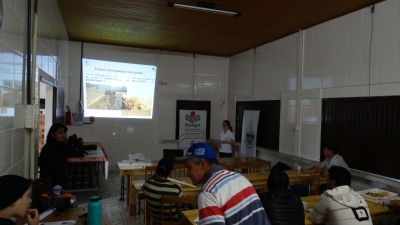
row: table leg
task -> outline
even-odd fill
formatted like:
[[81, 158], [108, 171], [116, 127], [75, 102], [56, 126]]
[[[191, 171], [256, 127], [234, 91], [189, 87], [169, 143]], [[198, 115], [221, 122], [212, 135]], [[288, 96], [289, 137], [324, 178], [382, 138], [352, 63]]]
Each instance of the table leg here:
[[125, 181], [125, 176], [127, 175], [123, 175], [122, 177], [121, 175], [121, 190], [120, 192], [121, 196], [119, 200], [120, 201], [124, 201], [124, 197], [125, 183], [124, 185]]
[[137, 192], [135, 188], [133, 187], [132, 182], [134, 179], [137, 180], [137, 176], [135, 175], [130, 175], [128, 180], [128, 184], [126, 185], [130, 186], [127, 188], [128, 192], [129, 203], [128, 204], [129, 211], [129, 215], [132, 216], [136, 214], [136, 212], [137, 206], [136, 208], [137, 202]]
[[131, 187], [130, 189], [132, 178], [131, 180], [131, 176], [129, 173], [127, 176], [126, 191], [127, 199], [126, 203], [129, 208], [130, 204], [130, 199]]

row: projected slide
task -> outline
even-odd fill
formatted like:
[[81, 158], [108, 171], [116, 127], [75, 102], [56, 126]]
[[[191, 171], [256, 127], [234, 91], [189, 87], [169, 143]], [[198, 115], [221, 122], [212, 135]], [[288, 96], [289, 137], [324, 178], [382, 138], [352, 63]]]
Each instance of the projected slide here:
[[84, 117], [95, 116], [95, 117], [132, 118], [141, 118], [148, 119], [152, 118], [154, 95], [156, 76], [156, 66], [152, 65], [145, 65], [122, 63], [89, 59], [82, 58], [82, 64], [84, 111]]

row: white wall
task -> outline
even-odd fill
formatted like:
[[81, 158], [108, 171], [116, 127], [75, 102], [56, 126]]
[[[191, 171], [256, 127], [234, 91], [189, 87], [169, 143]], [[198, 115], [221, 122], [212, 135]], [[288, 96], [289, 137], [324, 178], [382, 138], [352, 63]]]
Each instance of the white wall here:
[[[28, 177], [29, 164], [28, 141], [27, 131], [21, 123], [15, 120], [16, 113], [25, 113], [16, 111], [17, 105], [26, 104], [26, 100], [27, 70], [26, 72], [27, 35], [28, 1], [20, 0], [3, 0], [3, 23], [0, 33], [0, 175], [9, 174], [16, 174]], [[63, 19], [56, 1], [48, 0], [39, 1], [38, 44], [38, 62], [37, 67], [42, 69], [55, 78], [61, 90], [67, 87], [67, 78], [68, 67], [64, 66], [68, 63], [68, 42], [68, 37]], [[35, 84], [36, 95], [38, 96], [39, 83], [36, 79]], [[34, 129], [37, 137], [38, 130]], [[37, 141], [35, 146], [38, 148]]]
[[[304, 31], [304, 62], [299, 63], [299, 33], [291, 35], [276, 41], [239, 54], [230, 58], [229, 79], [229, 102], [249, 100], [263, 100], [276, 99], [281, 100], [281, 114], [280, 155], [261, 150], [259, 153], [260, 157], [271, 158], [277, 161], [283, 161], [292, 166], [298, 164], [309, 166], [319, 160], [320, 155], [321, 99], [337, 97], [381, 96], [400, 95], [400, 26], [399, 0], [389, 0], [375, 5], [375, 11], [373, 18], [369, 7], [316, 26]], [[379, 178], [380, 182], [399, 187], [399, 182]], [[354, 174], [370, 179], [379, 179], [371, 175], [353, 172]], [[234, 118], [235, 111], [229, 109], [228, 118]]]
[[[222, 121], [226, 119], [228, 104], [224, 104], [227, 93], [228, 58], [201, 55], [197, 55], [169, 52], [103, 45], [84, 43], [83, 48], [83, 57], [87, 58], [120, 62], [153, 65], [157, 66], [156, 90], [153, 114], [153, 119], [142, 120], [136, 119], [95, 118], [95, 122], [91, 125], [78, 126], [69, 126], [69, 135], [75, 133], [82, 137], [84, 141], [99, 141], [105, 149], [110, 163], [110, 170], [115, 170], [116, 162], [127, 159], [129, 154], [143, 152], [147, 158], [158, 159], [162, 157], [162, 148], [177, 148], [177, 142], [165, 143], [161, 140], [175, 140], [175, 120], [176, 100], [211, 100], [211, 139], [218, 139]], [[70, 42], [70, 66], [68, 103], [72, 111], [76, 111], [78, 107], [80, 88], [80, 65], [82, 43]], [[166, 85], [159, 85], [160, 80], [168, 83]]]

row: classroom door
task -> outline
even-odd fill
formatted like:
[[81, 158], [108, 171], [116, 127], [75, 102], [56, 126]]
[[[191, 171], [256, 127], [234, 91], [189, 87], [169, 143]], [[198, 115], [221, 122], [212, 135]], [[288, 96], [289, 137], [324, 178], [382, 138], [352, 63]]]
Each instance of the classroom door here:
[[56, 105], [55, 102], [57, 90], [57, 88], [45, 82], [40, 81], [40, 86], [40, 113], [39, 128], [39, 155], [42, 148], [46, 142], [46, 137], [49, 130], [55, 119], [55, 109]]

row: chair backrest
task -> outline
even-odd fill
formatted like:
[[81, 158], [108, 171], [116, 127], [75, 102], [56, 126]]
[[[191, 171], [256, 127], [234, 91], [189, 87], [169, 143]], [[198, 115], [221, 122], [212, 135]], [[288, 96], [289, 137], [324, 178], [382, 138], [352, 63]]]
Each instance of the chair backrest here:
[[233, 164], [233, 168], [236, 172], [243, 173], [251, 173], [252, 171], [253, 165], [251, 161], [246, 161], [248, 162], [234, 162]]
[[254, 173], [263, 172], [267, 172], [271, 170], [271, 161], [263, 161], [261, 162], [255, 162], [253, 165], [253, 171]]
[[181, 197], [165, 195], [161, 197], [161, 225], [178, 225], [182, 224], [181, 215], [180, 211], [196, 208], [196, 199], [193, 197]]
[[155, 174], [157, 167], [158, 166], [146, 166], [145, 169], [145, 180], [149, 179]]
[[310, 185], [310, 195], [319, 195], [320, 177], [319, 175], [315, 174], [309, 174], [300, 176], [299, 175], [298, 184], [309, 185]]
[[174, 164], [174, 170], [172, 172], [172, 176], [170, 177], [175, 178], [186, 177], [186, 168], [184, 164]]

